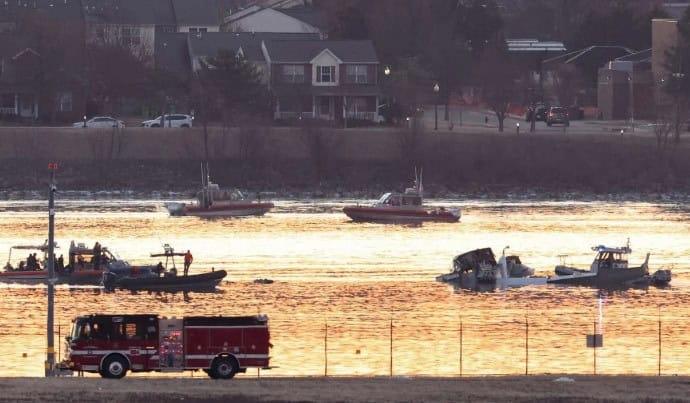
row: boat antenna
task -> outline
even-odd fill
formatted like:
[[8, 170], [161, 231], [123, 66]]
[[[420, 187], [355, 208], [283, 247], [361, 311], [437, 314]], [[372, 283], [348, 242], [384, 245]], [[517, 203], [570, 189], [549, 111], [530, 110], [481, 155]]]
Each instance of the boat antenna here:
[[503, 248], [502, 255], [505, 256], [505, 251], [508, 249], [510, 249], [510, 246], [506, 246]]
[[420, 168], [419, 181], [418, 191], [420, 195], [420, 197], [423, 193], [423, 168]]

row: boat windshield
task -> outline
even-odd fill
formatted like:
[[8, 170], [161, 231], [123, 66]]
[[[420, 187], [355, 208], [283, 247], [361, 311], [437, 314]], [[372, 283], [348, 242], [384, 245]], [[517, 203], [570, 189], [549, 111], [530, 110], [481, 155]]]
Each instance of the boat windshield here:
[[391, 193], [385, 193], [378, 199], [377, 204], [388, 204], [389, 198], [390, 200]]

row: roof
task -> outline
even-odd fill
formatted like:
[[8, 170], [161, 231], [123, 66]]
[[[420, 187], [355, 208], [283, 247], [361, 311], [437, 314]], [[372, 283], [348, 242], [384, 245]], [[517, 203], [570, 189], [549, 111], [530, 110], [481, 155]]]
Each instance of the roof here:
[[239, 33], [227, 32], [209, 32], [211, 33], [193, 34], [189, 34], [190, 51], [193, 57], [206, 56], [216, 56], [219, 50], [230, 50], [234, 52], [241, 48], [245, 58], [250, 61], [261, 62], [266, 62], [260, 44], [264, 41], [274, 40], [281, 41], [318, 39], [318, 34], [288, 33], [249, 33], [243, 32]]
[[602, 59], [601, 64], [603, 64], [618, 57], [629, 55], [636, 52], [628, 48], [621, 46], [589, 46], [589, 47], [544, 60], [542, 63], [546, 65], [579, 63], [583, 60], [589, 58]]
[[652, 57], [652, 48], [643, 50], [616, 58], [615, 61], [624, 61], [637, 63], [640, 62], [650, 62]]
[[312, 7], [292, 7], [288, 8], [276, 10], [310, 25], [317, 28], [323, 29], [327, 28], [327, 18], [321, 11], [316, 9]]
[[676, 2], [672, 3], [666, 3], [662, 5], [663, 10], [667, 13], [670, 19], [679, 20], [681, 19], [686, 10], [690, 5], [690, 3], [684, 2]]
[[562, 42], [552, 41], [540, 41], [536, 39], [507, 39], [506, 42], [509, 52], [563, 52], [567, 50]]
[[368, 40], [344, 40], [340, 41], [330, 40], [300, 40], [290, 41], [270, 40], [265, 42], [268, 53], [272, 62], [277, 63], [308, 63], [315, 57], [322, 52], [327, 49], [340, 59], [343, 63], [378, 63], [379, 61], [375, 50], [372, 41]]
[[264, 9], [258, 5], [254, 5], [249, 7], [239, 10], [225, 17], [224, 22], [228, 23], [233, 22], [246, 17]]
[[298, 20], [315, 28], [322, 29], [326, 27], [327, 23], [327, 18], [321, 11], [311, 7], [302, 7], [304, 6], [287, 8], [264, 7], [257, 5], [253, 5], [228, 15], [224, 19], [224, 24], [233, 23], [256, 14], [266, 11], [284, 14], [289, 17]]
[[[240, 47], [242, 47], [243, 41], [240, 37], [230, 32], [213, 32], [209, 33], [196, 34], [192, 33], [187, 36], [189, 51], [191, 57], [212, 57], [217, 55], [220, 50], [228, 50], [236, 53]], [[244, 49], [245, 57], [250, 58], [247, 54], [252, 52]], [[250, 48], [252, 47], [245, 44], [246, 47]]]
[[222, 19], [224, 8], [221, 1], [215, 0], [171, 0], [178, 25], [191, 26], [220, 26]]
[[140, 25], [176, 25], [176, 20], [171, 0], [82, 0], [84, 3], [84, 9], [87, 19], [92, 22], [99, 23], [131, 24]]
[[155, 36], [155, 64], [157, 68], [167, 71], [171, 73], [186, 77], [190, 76], [190, 67], [189, 54], [187, 40], [188, 33], [160, 33]]
[[15, 20], [18, 14], [23, 11], [28, 10], [39, 11], [51, 17], [62, 19], [77, 19], [81, 18], [81, 0], [5, 0], [0, 2], [0, 21], [11, 21]]

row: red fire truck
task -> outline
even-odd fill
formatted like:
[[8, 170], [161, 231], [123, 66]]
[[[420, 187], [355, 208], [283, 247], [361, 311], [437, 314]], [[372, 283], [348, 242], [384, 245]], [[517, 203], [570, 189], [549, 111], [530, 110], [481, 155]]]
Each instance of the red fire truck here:
[[262, 315], [237, 317], [203, 317], [167, 318], [154, 315], [92, 315], [79, 317], [74, 320], [71, 335], [67, 337], [68, 348], [67, 359], [63, 366], [73, 371], [97, 372], [104, 378], [123, 378], [128, 371], [137, 372], [155, 371], [170, 372], [202, 369], [213, 379], [229, 379], [239, 372], [246, 372], [247, 368], [269, 369], [269, 349], [271, 348], [267, 317]]

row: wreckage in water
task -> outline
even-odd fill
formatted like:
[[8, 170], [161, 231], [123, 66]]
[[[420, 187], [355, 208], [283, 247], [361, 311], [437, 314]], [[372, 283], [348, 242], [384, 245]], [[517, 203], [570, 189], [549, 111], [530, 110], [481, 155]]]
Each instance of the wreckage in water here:
[[476, 290], [491, 290], [495, 288], [502, 288], [519, 287], [531, 285], [543, 285], [547, 283], [547, 277], [534, 277], [534, 270], [523, 264], [517, 255], [506, 256], [507, 246], [503, 251], [501, 258], [497, 262], [491, 248], [478, 249], [458, 255], [453, 260], [453, 268], [451, 272], [437, 277], [437, 281], [448, 282], [457, 284], [462, 288]]

